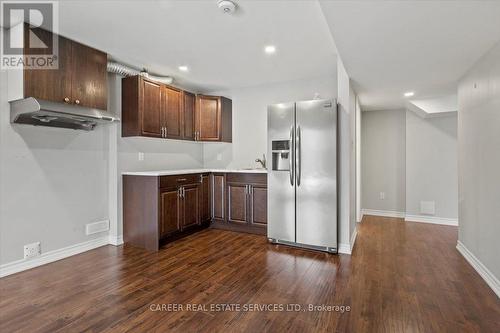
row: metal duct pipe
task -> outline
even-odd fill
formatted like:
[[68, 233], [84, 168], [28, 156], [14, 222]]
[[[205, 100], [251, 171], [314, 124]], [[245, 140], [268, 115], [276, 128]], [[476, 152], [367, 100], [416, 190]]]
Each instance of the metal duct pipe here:
[[166, 84], [170, 84], [173, 82], [173, 78], [169, 76], [157, 76], [149, 74], [147, 71], [140, 71], [122, 64], [116, 62], [108, 61], [107, 66], [107, 72], [114, 73], [123, 76], [127, 77], [128, 76], [141, 75], [151, 80]]

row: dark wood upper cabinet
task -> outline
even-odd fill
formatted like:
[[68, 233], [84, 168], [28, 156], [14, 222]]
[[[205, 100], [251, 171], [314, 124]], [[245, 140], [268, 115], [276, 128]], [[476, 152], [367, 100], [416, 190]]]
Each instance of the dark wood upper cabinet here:
[[226, 97], [217, 96], [197, 95], [196, 106], [196, 139], [200, 141], [209, 141], [232, 142], [232, 101]]
[[164, 125], [167, 138], [177, 139], [181, 139], [183, 137], [182, 133], [183, 125], [183, 100], [182, 91], [180, 90], [165, 86], [164, 87], [163, 101], [164, 111]]
[[[58, 69], [34, 69], [24, 68], [24, 97], [33, 97], [46, 100], [63, 103], [66, 98], [69, 103], [72, 92], [72, 41], [63, 37], [59, 37], [58, 46], [59, 44], [58, 61]], [[42, 29], [37, 29], [37, 36], [46, 43], [46, 39], [54, 35], [50, 32]], [[25, 37], [24, 35], [25, 48], [28, 39], [27, 30], [25, 27]]]
[[184, 91], [183, 94], [183, 139], [194, 141], [195, 139], [195, 107], [196, 97], [194, 94]]
[[103, 110], [107, 109], [107, 54], [76, 42], [72, 42], [72, 74], [73, 74], [71, 99], [74, 104]]
[[216, 96], [195, 95], [189, 92], [163, 84], [152, 81], [142, 76], [137, 76], [122, 78], [122, 136], [145, 136], [196, 141], [211, 141], [232, 142], [232, 101], [224, 97]]
[[141, 102], [138, 106], [141, 115], [142, 125], [141, 131], [142, 135], [160, 137], [162, 136], [162, 123], [163, 119], [162, 114], [162, 90], [160, 85], [146, 80], [141, 80], [140, 85], [141, 88], [139, 94], [142, 95]]
[[[53, 38], [58, 38], [58, 69], [39, 69], [24, 67], [24, 74], [23, 97], [33, 97], [45, 100], [82, 106], [104, 110], [107, 110], [107, 54], [100, 51], [42, 29], [38, 28], [33, 30], [42, 41], [50, 42]], [[29, 54], [28, 44], [29, 40], [29, 30], [25, 24], [25, 54]]]

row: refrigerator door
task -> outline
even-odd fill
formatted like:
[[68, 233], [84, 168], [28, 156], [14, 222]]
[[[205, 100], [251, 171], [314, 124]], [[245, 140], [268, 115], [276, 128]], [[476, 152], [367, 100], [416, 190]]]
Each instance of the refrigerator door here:
[[268, 159], [270, 159], [270, 165], [268, 165], [268, 228], [267, 232], [268, 238], [276, 240], [291, 242], [295, 242], [295, 189], [293, 149], [294, 143], [295, 113], [295, 103], [283, 103], [274, 105], [268, 106]]
[[337, 248], [337, 117], [336, 100], [313, 100], [296, 103], [296, 242], [305, 245], [323, 247], [327, 247], [329, 251], [336, 252]]

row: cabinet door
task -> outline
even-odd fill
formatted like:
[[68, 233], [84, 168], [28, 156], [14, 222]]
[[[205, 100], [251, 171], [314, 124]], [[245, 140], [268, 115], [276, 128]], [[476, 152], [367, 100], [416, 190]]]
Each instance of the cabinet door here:
[[107, 54], [76, 42], [72, 42], [72, 84], [71, 103], [74, 104], [103, 110], [107, 110]]
[[178, 139], [182, 138], [182, 115], [183, 111], [182, 104], [182, 91], [168, 87], [164, 87], [163, 99], [164, 113], [164, 125], [166, 129], [167, 138]]
[[202, 182], [200, 186], [201, 188], [201, 201], [200, 205], [201, 209], [201, 219], [202, 223], [205, 222], [209, 222], [211, 219], [211, 207], [210, 202], [211, 204], [210, 195], [210, 176], [208, 175], [203, 175], [202, 178]]
[[161, 85], [144, 80], [141, 80], [142, 92], [140, 97], [142, 106], [142, 135], [149, 136], [162, 137], [162, 129], [161, 96]]
[[243, 224], [247, 224], [248, 210], [248, 197], [247, 192], [248, 188], [246, 184], [228, 183], [227, 188], [228, 222]]
[[189, 140], [195, 140], [195, 99], [196, 101], [195, 95], [188, 92], [183, 92], [183, 138]]
[[213, 218], [219, 220], [224, 220], [225, 218], [225, 174], [214, 174], [213, 177]]
[[200, 224], [200, 208], [199, 199], [200, 195], [199, 188], [199, 184], [194, 184], [192, 185], [187, 185], [183, 186], [184, 190], [183, 192], [182, 205], [182, 222], [182, 228], [184, 228]]
[[250, 222], [250, 223], [257, 226], [267, 226], [267, 186], [254, 185], [250, 187]]
[[[45, 100], [63, 103], [66, 99], [71, 103], [72, 57], [72, 42], [64, 37], [58, 36], [40, 28], [33, 29], [38, 38], [48, 45], [52, 45], [52, 38], [58, 38], [58, 43], [59, 47], [58, 54], [58, 69], [31, 69], [25, 66], [24, 73], [24, 98], [33, 97]], [[24, 34], [25, 54], [29, 54], [28, 44], [29, 40], [29, 30], [25, 27]], [[38, 48], [36, 52], [40, 52]]]
[[160, 237], [164, 237], [176, 232], [180, 230], [180, 199], [177, 189], [171, 189], [160, 192], [160, 229]]
[[213, 96], [198, 96], [197, 101], [197, 128], [199, 140], [204, 141], [219, 141], [220, 137], [220, 98]]

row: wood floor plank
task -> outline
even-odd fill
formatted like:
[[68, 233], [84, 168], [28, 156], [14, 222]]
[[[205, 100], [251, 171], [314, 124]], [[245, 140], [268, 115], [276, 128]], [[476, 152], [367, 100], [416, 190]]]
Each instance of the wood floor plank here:
[[[353, 256], [333, 255], [268, 243], [266, 237], [213, 229], [205, 230], [164, 246], [159, 252], [150, 252], [129, 246], [106, 246], [60, 261], [0, 279], [0, 332], [65, 332], [72, 331], [117, 332], [321, 332], [500, 332], [500, 300], [456, 250], [457, 227], [405, 222], [401, 219], [366, 216], [360, 225]], [[258, 311], [258, 306], [275, 304], [300, 307], [281, 311]], [[319, 307], [308, 312], [310, 304], [317, 306], [328, 305], [348, 306], [350, 311], [328, 311]], [[184, 308], [180, 311], [154, 309], [176, 303]], [[244, 305], [246, 310], [220, 309], [216, 305]]]

